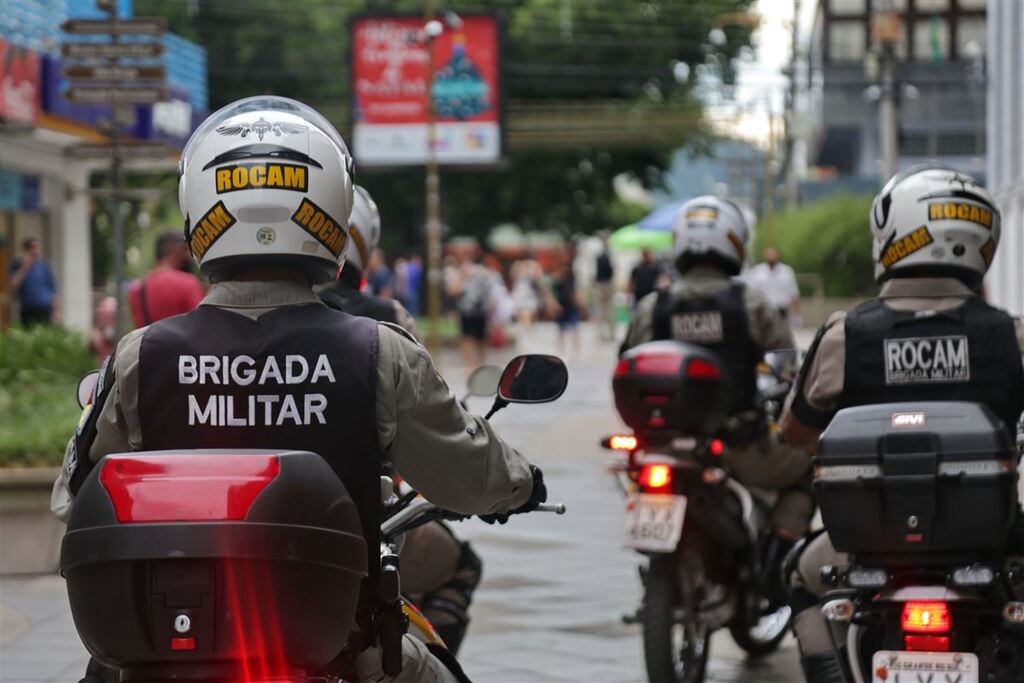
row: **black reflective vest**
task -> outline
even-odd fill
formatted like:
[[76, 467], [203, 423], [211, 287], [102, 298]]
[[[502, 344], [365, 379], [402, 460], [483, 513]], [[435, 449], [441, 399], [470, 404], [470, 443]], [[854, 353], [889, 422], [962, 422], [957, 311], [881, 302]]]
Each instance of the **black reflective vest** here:
[[728, 371], [730, 379], [730, 415], [754, 409], [756, 405], [756, 368], [764, 353], [750, 334], [745, 298], [745, 284], [733, 281], [729, 286], [706, 296], [683, 298], [673, 296], [669, 291], [660, 290], [653, 313], [653, 335], [655, 340], [675, 340], [697, 344], [716, 353]]
[[358, 509], [369, 553], [370, 585], [374, 584], [379, 565], [380, 483], [381, 462], [375, 414], [378, 349], [377, 322], [368, 319], [352, 317], [316, 303], [275, 308], [255, 320], [219, 307], [204, 304], [192, 312], [158, 321], [145, 332], [140, 344], [138, 412], [144, 450], [204, 448], [255, 448], [309, 450], [322, 456], [342, 480]]
[[398, 324], [398, 319], [393, 301], [364, 293], [359, 290], [361, 279], [361, 273], [356, 269], [346, 265], [337, 281], [320, 292], [321, 299], [330, 307], [354, 316], [367, 317], [378, 321]]
[[920, 312], [895, 310], [876, 298], [852, 310], [845, 318], [845, 354], [844, 386], [839, 403], [841, 408], [875, 403], [929, 400], [971, 401], [985, 404], [1013, 430], [1024, 407], [1024, 371], [1013, 319], [1009, 314], [986, 303], [978, 297], [971, 297], [958, 307], [948, 310]]

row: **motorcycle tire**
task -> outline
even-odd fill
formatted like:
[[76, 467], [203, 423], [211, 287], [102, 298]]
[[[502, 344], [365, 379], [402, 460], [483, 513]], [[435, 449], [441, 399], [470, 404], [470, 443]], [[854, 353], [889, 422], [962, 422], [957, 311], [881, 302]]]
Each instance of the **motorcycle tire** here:
[[752, 657], [762, 657], [775, 651], [792, 627], [793, 614], [791, 608], [787, 606], [782, 606], [773, 613], [763, 616], [757, 623], [751, 624], [745, 620], [735, 620], [729, 627], [730, 634], [737, 645]]
[[[703, 683], [706, 673], [710, 634], [693, 620], [693, 579], [685, 561], [681, 565], [674, 556], [652, 557], [647, 575], [641, 619], [645, 665], [649, 683]], [[684, 615], [682, 624], [677, 617], [680, 613]]]

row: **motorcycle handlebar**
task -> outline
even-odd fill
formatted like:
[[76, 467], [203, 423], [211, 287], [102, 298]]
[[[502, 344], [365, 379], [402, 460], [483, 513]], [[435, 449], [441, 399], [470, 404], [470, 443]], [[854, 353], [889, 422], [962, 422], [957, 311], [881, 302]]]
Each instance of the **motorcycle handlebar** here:
[[[381, 524], [381, 533], [384, 538], [391, 538], [435, 519], [442, 519], [450, 521], [460, 521], [472, 516], [441, 509], [424, 498], [416, 498]], [[565, 505], [560, 503], [545, 503], [540, 505], [533, 511], [540, 512], [550, 512], [560, 515], [564, 515], [567, 509]]]

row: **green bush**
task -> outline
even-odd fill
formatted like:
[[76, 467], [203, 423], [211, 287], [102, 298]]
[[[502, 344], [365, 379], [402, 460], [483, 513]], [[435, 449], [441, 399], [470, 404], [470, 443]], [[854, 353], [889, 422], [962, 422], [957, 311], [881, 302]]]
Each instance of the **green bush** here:
[[82, 375], [97, 365], [81, 336], [55, 326], [39, 326], [29, 329], [15, 328], [0, 336], [0, 467], [60, 464], [67, 441], [74, 429], [81, 411], [77, 404], [76, 387]]
[[823, 276], [826, 297], [855, 297], [873, 295], [876, 291], [868, 219], [872, 198], [868, 196], [854, 196], [842, 194], [830, 198], [774, 214], [759, 225], [755, 255], [759, 256], [762, 249], [770, 245], [778, 247], [782, 254], [782, 259], [798, 273], [817, 273]]

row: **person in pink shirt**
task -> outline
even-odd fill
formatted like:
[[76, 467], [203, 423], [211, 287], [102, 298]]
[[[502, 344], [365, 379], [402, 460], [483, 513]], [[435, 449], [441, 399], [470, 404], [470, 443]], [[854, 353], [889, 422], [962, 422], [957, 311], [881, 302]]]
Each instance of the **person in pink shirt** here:
[[136, 327], [141, 327], [165, 318], [188, 312], [197, 307], [204, 295], [204, 289], [199, 279], [188, 271], [191, 261], [188, 247], [180, 232], [165, 232], [158, 237], [156, 243], [157, 264], [146, 276], [134, 282], [129, 288], [128, 297]]

